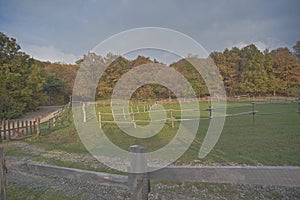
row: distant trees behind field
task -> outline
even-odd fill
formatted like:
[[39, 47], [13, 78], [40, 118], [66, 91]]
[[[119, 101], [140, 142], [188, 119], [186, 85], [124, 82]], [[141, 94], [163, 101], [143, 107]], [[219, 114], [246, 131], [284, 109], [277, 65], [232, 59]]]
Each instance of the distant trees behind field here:
[[[235, 47], [231, 49], [226, 49], [222, 52], [211, 52], [210, 57], [218, 67], [228, 96], [242, 95], [259, 96], [267, 95], [272, 96], [278, 95], [283, 96], [300, 96], [300, 61], [299, 57], [300, 53], [300, 40], [294, 47], [294, 53], [285, 47], [279, 48], [271, 51], [267, 50], [261, 52], [256, 46], [252, 44], [240, 49]], [[122, 75], [138, 65], [157, 62], [156, 60], [152, 61], [149, 57], [139, 56], [134, 60], [128, 60], [123, 57], [118, 57], [105, 71], [98, 85], [98, 89], [97, 93], [99, 97], [105, 98], [110, 96], [115, 85]], [[188, 62], [191, 58], [182, 59], [169, 65], [185, 76], [192, 86], [197, 96], [201, 97], [209, 95], [205, 82], [192, 64]], [[159, 85], [145, 85], [137, 90], [132, 98], [148, 99], [146, 98], [168, 98], [171, 92], [166, 88]], [[205, 64], [205, 59], [193, 58], [198, 60]]]
[[[78, 70], [82, 65], [92, 65], [95, 69], [110, 63], [102, 75], [98, 83], [96, 94], [98, 98], [108, 98], [111, 96], [113, 89], [121, 76], [133, 68], [143, 64], [154, 63], [158, 63], [145, 56], [139, 56], [133, 60], [129, 60], [121, 56], [117, 56], [110, 53], [106, 56], [102, 57], [93, 53], [89, 53], [72, 65], [60, 63], [43, 62], [32, 58], [21, 50], [15, 39], [8, 37], [4, 34], [0, 32], [0, 119], [7, 118], [14, 118], [19, 116], [26, 112], [34, 110], [40, 105], [52, 105], [63, 104], [69, 101], [69, 98], [72, 93], [74, 81]], [[210, 57], [215, 63], [219, 69], [228, 96], [242, 95], [246, 94], [251, 96], [266, 95], [300, 96], [300, 41], [297, 41], [292, 51], [285, 47], [278, 48], [272, 51], [266, 50], [262, 52], [253, 44], [247, 46], [240, 49], [235, 47], [231, 49], [226, 49], [222, 52], [211, 52]], [[189, 81], [198, 97], [201, 97], [209, 95], [205, 82], [197, 71], [187, 59], [182, 59], [167, 66], [173, 68], [179, 72]], [[132, 98], [137, 99], [162, 99], [176, 96], [167, 88], [156, 84], [145, 85], [135, 91]], [[198, 59], [204, 63], [205, 59], [194, 57], [192, 59]], [[80, 95], [85, 96], [84, 92]], [[92, 73], [87, 76], [93, 76]]]

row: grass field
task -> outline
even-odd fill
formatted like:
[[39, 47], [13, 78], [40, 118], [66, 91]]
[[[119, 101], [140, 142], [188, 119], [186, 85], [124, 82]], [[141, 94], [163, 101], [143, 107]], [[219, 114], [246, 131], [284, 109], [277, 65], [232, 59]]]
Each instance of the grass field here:
[[[203, 159], [198, 159], [198, 152], [206, 133], [209, 122], [208, 119], [201, 120], [199, 129], [193, 142], [189, 148], [176, 163], [179, 164], [229, 165], [293, 165], [300, 166], [300, 116], [297, 112], [297, 104], [257, 104], [254, 109], [258, 111], [253, 122], [253, 116], [248, 114], [236, 116], [227, 117], [225, 123], [222, 133], [214, 149]], [[29, 144], [50, 151], [56, 150], [76, 154], [86, 154], [87, 151], [80, 140], [70, 114], [63, 124], [57, 125], [49, 130], [46, 124], [41, 127], [42, 135], [38, 137], [34, 136], [23, 141]], [[107, 123], [103, 123], [103, 130], [112, 142], [124, 149], [128, 150], [130, 145], [137, 144], [146, 146], [150, 151], [161, 148], [166, 144], [175, 136], [179, 123], [175, 122], [175, 128], [172, 128], [170, 122], [167, 122], [160, 133], [152, 137], [145, 139], [140, 139], [134, 138], [123, 133], [115, 124]], [[31, 157], [31, 160], [61, 166], [78, 168], [113, 173], [121, 173], [116, 171], [105, 168], [96, 168], [82, 165], [81, 161], [75, 162], [68, 162], [58, 159], [29, 154], [22, 151], [17, 147], [10, 145], [5, 148], [6, 155], [20, 158]], [[63, 193], [44, 190], [33, 190], [21, 185], [8, 184], [8, 198], [15, 199], [24, 199], [24, 197], [29, 197], [26, 199], [69, 199]], [[244, 101], [229, 102], [227, 113], [232, 114], [247, 112], [252, 110], [251, 102]], [[213, 188], [225, 187], [224, 184], [215, 185], [206, 183], [198, 183], [208, 189]], [[227, 188], [218, 192], [223, 196], [239, 193]], [[110, 107], [106, 106], [99, 106], [96, 111], [107, 112], [111, 112]], [[165, 109], [180, 109], [179, 105], [174, 104], [172, 105], [165, 105]], [[136, 115], [136, 119], [150, 119], [148, 114]], [[205, 103], [200, 103], [200, 109], [205, 109], [209, 105]], [[271, 198], [284, 197], [279, 193], [274, 193]], [[202, 112], [201, 117], [209, 117], [209, 112]], [[172, 113], [176, 119], [180, 119], [180, 114]], [[112, 116], [107, 116], [106, 120], [112, 120]], [[140, 110], [144, 109], [142, 104]], [[248, 198], [253, 199], [254, 195]], [[170, 117], [168, 112], [167, 117]]]
[[[190, 164], [195, 162], [209, 165], [212, 164], [222, 164], [270, 165], [300, 165], [300, 116], [297, 112], [297, 104], [257, 104], [255, 108], [258, 112], [255, 116], [255, 124], [253, 121], [253, 116], [248, 114], [244, 115], [227, 117], [225, 123], [221, 136], [213, 150], [203, 159], [198, 159], [198, 153], [209, 124], [209, 119], [200, 120], [200, 125], [195, 139], [188, 150], [184, 153], [178, 161], [180, 163]], [[74, 125], [71, 120], [50, 130], [42, 126], [42, 136], [35, 138], [27, 139], [26, 141], [43, 148], [51, 150], [56, 149], [73, 153], [86, 153], [86, 149], [81, 142], [78, 136]], [[180, 122], [175, 122], [175, 128], [172, 128], [168, 121], [161, 131], [153, 137], [143, 139], [131, 137], [124, 133], [114, 124], [104, 123], [103, 128], [105, 133], [110, 140], [121, 148], [128, 150], [130, 145], [137, 144], [146, 146], [150, 152], [160, 148], [167, 144], [175, 135]], [[243, 101], [239, 102], [229, 102], [227, 113], [231, 114], [251, 111], [252, 107], [250, 102]], [[98, 106], [96, 111], [107, 112], [111, 112], [109, 107]], [[179, 109], [178, 105], [165, 105], [166, 109]], [[150, 116], [144, 115], [137, 115], [137, 119], [146, 119]], [[203, 109], [209, 106], [205, 103], [200, 103], [200, 108]], [[208, 117], [208, 112], [203, 112], [200, 117]], [[175, 118], [180, 118], [180, 115], [173, 114]], [[13, 150], [9, 150], [7, 154], [13, 154]]]
[[[255, 104], [255, 110], [258, 111], [253, 120], [253, 115], [248, 114], [236, 116], [227, 117], [221, 136], [215, 147], [207, 157], [199, 161], [198, 157], [198, 152], [201, 145], [209, 124], [209, 120], [205, 119], [200, 121], [200, 127], [194, 141], [190, 147], [178, 161], [188, 163], [195, 160], [202, 163], [211, 164], [215, 163], [224, 164], [232, 163], [254, 165], [260, 164], [267, 165], [300, 165], [300, 116], [297, 112], [297, 104], [277, 104]], [[127, 150], [131, 144], [138, 144], [146, 146], [150, 150], [159, 149], [169, 142], [175, 135], [179, 122], [177, 122], [173, 130], [169, 123], [163, 128], [161, 132], [153, 137], [145, 139], [138, 139], [129, 137], [120, 130], [114, 125], [105, 124], [104, 128], [108, 137], [116, 144]], [[251, 102], [244, 101], [228, 102], [227, 114], [234, 114], [252, 111], [252, 107]], [[180, 109], [178, 104], [173, 105], [165, 105], [165, 109]], [[208, 103], [200, 103], [200, 109], [208, 108]], [[107, 107], [97, 108], [102, 112], [106, 112], [110, 109]], [[138, 115], [136, 119], [147, 119], [149, 116]], [[200, 117], [209, 117], [208, 112], [202, 112]], [[174, 118], [180, 118], [180, 115], [175, 113]], [[196, 117], [191, 114], [191, 118]]]

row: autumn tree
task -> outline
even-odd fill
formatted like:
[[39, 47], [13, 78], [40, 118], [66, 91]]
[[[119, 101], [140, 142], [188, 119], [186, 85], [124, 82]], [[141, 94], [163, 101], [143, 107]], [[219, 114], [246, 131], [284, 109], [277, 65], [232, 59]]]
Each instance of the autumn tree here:
[[297, 58], [299, 63], [300, 61], [300, 41], [297, 41], [295, 45], [293, 46], [294, 54]]
[[225, 89], [227, 93], [227, 95], [235, 95], [238, 91], [237, 84], [236, 84], [238, 76], [237, 71], [237, 67], [240, 59], [238, 53], [235, 48], [231, 50], [225, 49], [224, 53], [220, 52], [214, 52], [210, 54], [210, 56], [213, 60], [219, 69], [222, 76], [222, 80], [224, 84]]
[[[171, 64], [170, 67], [174, 68], [176, 70], [184, 76], [188, 81], [191, 85], [193, 90], [195, 91], [195, 95], [196, 95], [199, 97], [207, 96], [209, 93], [204, 80], [201, 75], [193, 65], [193, 64], [188, 61], [190, 59], [194, 59], [195, 61], [196, 62], [201, 61], [198, 58], [194, 57], [195, 58], [190, 57], [186, 59], [182, 59], [177, 62]], [[181, 87], [180, 83], [177, 83], [179, 84], [175, 87]], [[183, 89], [179, 89], [178, 91], [182, 90]]]
[[296, 95], [296, 96], [300, 94], [300, 75], [299, 62], [297, 62], [297, 59], [288, 48], [279, 48], [277, 49], [272, 51], [272, 54], [274, 62], [274, 73], [278, 87], [278, 92], [283, 95]]

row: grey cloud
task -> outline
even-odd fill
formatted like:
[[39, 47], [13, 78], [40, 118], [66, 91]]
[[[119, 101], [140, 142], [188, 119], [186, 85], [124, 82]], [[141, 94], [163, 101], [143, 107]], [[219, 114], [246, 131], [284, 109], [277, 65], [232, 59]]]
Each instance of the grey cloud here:
[[[270, 48], [284, 43], [290, 47], [299, 39], [300, 33], [299, 21], [300, 15], [298, 10], [300, 6], [300, 1], [294, 0], [254, 0], [250, 1], [244, 0], [231, 0], [223, 1], [219, 0], [205, 1], [156, 0], [150, 1], [132, 0], [98, 1], [89, 0], [85, 1], [73, 0], [59, 1], [55, 0], [51, 1], [21, 1], [14, 0], [6, 2], [1, 1], [0, 12], [0, 29], [9, 35], [17, 38], [21, 45], [52, 46], [66, 53], [80, 56], [90, 50], [103, 40], [114, 34], [128, 29], [146, 26], [156, 26], [174, 29], [190, 36], [203, 45], [208, 51], [221, 50], [228, 48], [235, 44], [243, 43], [260, 42]], [[270, 40], [277, 41], [275, 45], [270, 45]]]

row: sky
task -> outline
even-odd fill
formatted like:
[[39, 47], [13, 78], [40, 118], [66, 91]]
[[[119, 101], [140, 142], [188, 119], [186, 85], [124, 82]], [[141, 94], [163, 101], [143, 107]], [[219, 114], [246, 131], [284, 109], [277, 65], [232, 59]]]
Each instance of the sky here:
[[81, 0], [25, 0], [0, 0], [0, 31], [11, 37], [15, 38], [23, 51], [35, 58], [44, 61], [73, 63], [89, 52], [100, 43], [113, 35], [133, 28], [152, 27], [161, 27], [175, 30], [187, 35], [195, 40], [209, 52], [216, 51], [222, 51], [226, 48], [231, 48], [235, 46], [240, 48], [253, 43], [261, 50], [267, 48], [271, 50], [280, 47], [292, 48], [300, 38], [300, 0], [294, 0], [176, 0]]

